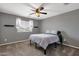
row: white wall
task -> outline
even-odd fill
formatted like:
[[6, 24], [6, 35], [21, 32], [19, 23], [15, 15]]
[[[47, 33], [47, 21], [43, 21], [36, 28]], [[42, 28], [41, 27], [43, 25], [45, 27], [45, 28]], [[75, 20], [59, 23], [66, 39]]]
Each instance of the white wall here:
[[[1, 30], [0, 35], [0, 43], [14, 42], [15, 41], [26, 40], [29, 36], [31, 33], [29, 32], [24, 32], [26, 33], [20, 32], [22, 33], [18, 32], [17, 31], [16, 27], [4, 27], [4, 25], [16, 25], [16, 18], [19, 16], [17, 16], [6, 14], [1, 13], [0, 16], [0, 32]], [[35, 21], [34, 19], [34, 26], [38, 26], [39, 25], [39, 21]], [[35, 29], [34, 28], [33, 33], [39, 33], [39, 29]], [[32, 20], [28, 18], [21, 17], [22, 19], [27, 21], [28, 20]], [[7, 42], [6, 40], [7, 38]]]
[[60, 15], [49, 18], [42, 21], [41, 27], [41, 31], [44, 32], [47, 30], [51, 31], [54, 30], [58, 30], [62, 31], [62, 34], [65, 39], [66, 39], [66, 43], [65, 41], [64, 43], [75, 46], [79, 47], [79, 10], [74, 10], [76, 11], [73, 11]]
[[1, 14], [0, 16], [0, 41], [1, 39]]

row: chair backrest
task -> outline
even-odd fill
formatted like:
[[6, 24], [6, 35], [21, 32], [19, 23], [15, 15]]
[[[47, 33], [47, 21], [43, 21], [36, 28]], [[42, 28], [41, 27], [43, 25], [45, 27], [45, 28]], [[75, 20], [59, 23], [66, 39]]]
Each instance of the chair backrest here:
[[63, 44], [63, 38], [61, 32], [62, 31], [57, 31], [57, 34], [59, 38], [60, 43]]

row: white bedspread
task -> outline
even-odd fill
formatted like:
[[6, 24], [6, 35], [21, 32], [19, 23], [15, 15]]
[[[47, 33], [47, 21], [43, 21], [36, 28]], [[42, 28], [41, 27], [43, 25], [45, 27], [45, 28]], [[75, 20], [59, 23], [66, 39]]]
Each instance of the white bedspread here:
[[54, 43], [59, 41], [59, 39], [57, 35], [47, 34], [33, 34], [31, 35], [30, 35], [29, 39], [34, 42], [35, 42], [43, 48], [46, 49], [49, 44]]

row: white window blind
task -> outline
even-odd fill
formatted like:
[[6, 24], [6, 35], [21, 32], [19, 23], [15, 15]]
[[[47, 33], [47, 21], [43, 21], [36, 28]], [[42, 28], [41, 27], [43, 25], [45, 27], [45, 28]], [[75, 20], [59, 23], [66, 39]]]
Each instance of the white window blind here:
[[21, 18], [17, 18], [16, 21], [16, 26], [17, 32], [32, 32], [33, 28], [33, 21], [32, 20], [26, 21], [22, 20]]

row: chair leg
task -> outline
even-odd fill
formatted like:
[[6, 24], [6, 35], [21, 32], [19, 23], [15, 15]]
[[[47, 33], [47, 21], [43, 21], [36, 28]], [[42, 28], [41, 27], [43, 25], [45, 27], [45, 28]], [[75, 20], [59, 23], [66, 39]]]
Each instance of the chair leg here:
[[61, 47], [63, 46], [63, 43], [60, 43]]
[[37, 43], [35, 43], [35, 48], [37, 48]]
[[46, 55], [46, 50], [44, 50], [44, 54]]
[[30, 41], [30, 46], [31, 44], [31, 39]]
[[57, 48], [57, 43], [53, 43], [55, 44], [55, 48]]

